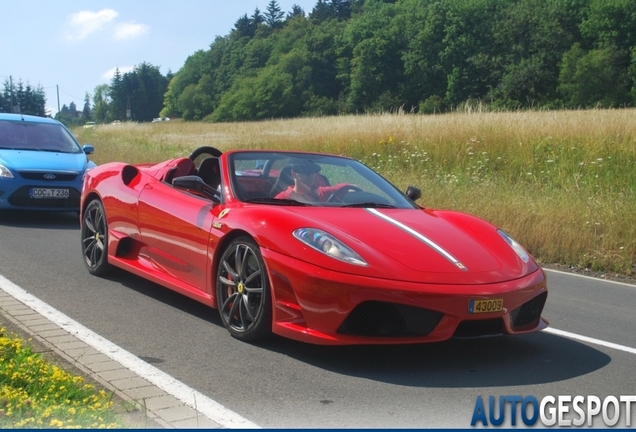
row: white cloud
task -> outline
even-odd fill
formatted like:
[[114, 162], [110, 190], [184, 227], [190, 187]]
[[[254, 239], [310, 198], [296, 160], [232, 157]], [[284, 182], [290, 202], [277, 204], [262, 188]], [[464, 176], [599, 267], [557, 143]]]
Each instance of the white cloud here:
[[111, 69], [110, 69], [103, 74], [102, 77], [103, 78], [108, 81], [112, 80], [116, 70], [118, 69], [121, 75], [125, 73], [130, 72], [132, 71], [134, 67], [132, 66], [118, 66], [120, 67], [115, 67]]
[[68, 40], [82, 40], [92, 33], [96, 32], [103, 28], [108, 23], [116, 18], [118, 14], [115, 10], [109, 9], [103, 9], [98, 12], [86, 11], [81, 11], [71, 15], [70, 18], [70, 25], [71, 29], [67, 37]]
[[113, 37], [115, 40], [119, 40], [132, 39], [143, 35], [149, 33], [149, 26], [142, 24], [134, 23], [136, 22], [132, 21], [131, 22], [120, 24], [117, 27]]

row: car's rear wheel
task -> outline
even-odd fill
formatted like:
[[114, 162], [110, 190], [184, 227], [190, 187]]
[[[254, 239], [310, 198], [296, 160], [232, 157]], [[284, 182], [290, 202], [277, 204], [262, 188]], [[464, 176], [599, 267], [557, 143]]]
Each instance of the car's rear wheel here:
[[102, 276], [107, 274], [112, 268], [107, 259], [108, 251], [107, 237], [108, 231], [106, 217], [103, 205], [100, 200], [96, 199], [89, 203], [84, 212], [81, 228], [82, 251], [85, 265], [90, 273], [97, 276]]
[[264, 339], [271, 335], [272, 319], [272, 308], [269, 282], [263, 259], [258, 246], [250, 237], [238, 237], [231, 242], [223, 252], [217, 269], [216, 288], [218, 308], [224, 325], [233, 337], [241, 340], [250, 342]]

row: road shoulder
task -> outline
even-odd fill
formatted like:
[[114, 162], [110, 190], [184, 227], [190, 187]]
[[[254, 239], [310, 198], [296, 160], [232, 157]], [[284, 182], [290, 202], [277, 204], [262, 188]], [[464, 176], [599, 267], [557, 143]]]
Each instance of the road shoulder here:
[[83, 376], [87, 382], [114, 393], [117, 412], [130, 428], [221, 428], [218, 424], [207, 418], [174, 397], [92, 347], [0, 288], [0, 326], [5, 327], [7, 331], [29, 341], [34, 350], [70, 373]]

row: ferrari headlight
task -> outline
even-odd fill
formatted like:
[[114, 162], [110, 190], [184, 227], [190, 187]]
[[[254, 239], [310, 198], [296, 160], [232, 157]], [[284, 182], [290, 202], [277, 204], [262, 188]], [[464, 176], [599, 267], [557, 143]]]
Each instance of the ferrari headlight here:
[[525, 264], [531, 259], [529, 255], [522, 246], [509, 236], [502, 230], [498, 229], [497, 231], [500, 236], [504, 239], [517, 254]]
[[1, 164], [0, 165], [0, 178], [14, 178], [13, 174], [9, 171], [10, 170]]
[[350, 264], [364, 266], [368, 265], [358, 254], [333, 236], [322, 230], [311, 228], [300, 228], [293, 232], [294, 237], [310, 247], [331, 257]]

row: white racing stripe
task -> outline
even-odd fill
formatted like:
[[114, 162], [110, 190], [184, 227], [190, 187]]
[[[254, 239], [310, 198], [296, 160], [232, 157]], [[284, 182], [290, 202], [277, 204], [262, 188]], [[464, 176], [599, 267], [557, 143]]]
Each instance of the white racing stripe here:
[[422, 234], [402, 223], [382, 213], [376, 209], [370, 208], [365, 208], [365, 210], [399, 228], [413, 236], [426, 244], [448, 260], [461, 270], [466, 272], [467, 268], [463, 264], [440, 246]]
[[551, 328], [547, 328], [541, 331], [567, 338], [581, 341], [617, 350], [626, 352], [632, 354], [636, 354], [636, 348], [633, 348], [609, 342], [585, 336], [556, 329]]
[[140, 359], [134, 355], [100, 336], [27, 292], [17, 285], [0, 275], [0, 289], [26, 305], [73, 335], [82, 341], [163, 390], [206, 417], [225, 428], [259, 428], [258, 426], [221, 405], [210, 398]]

